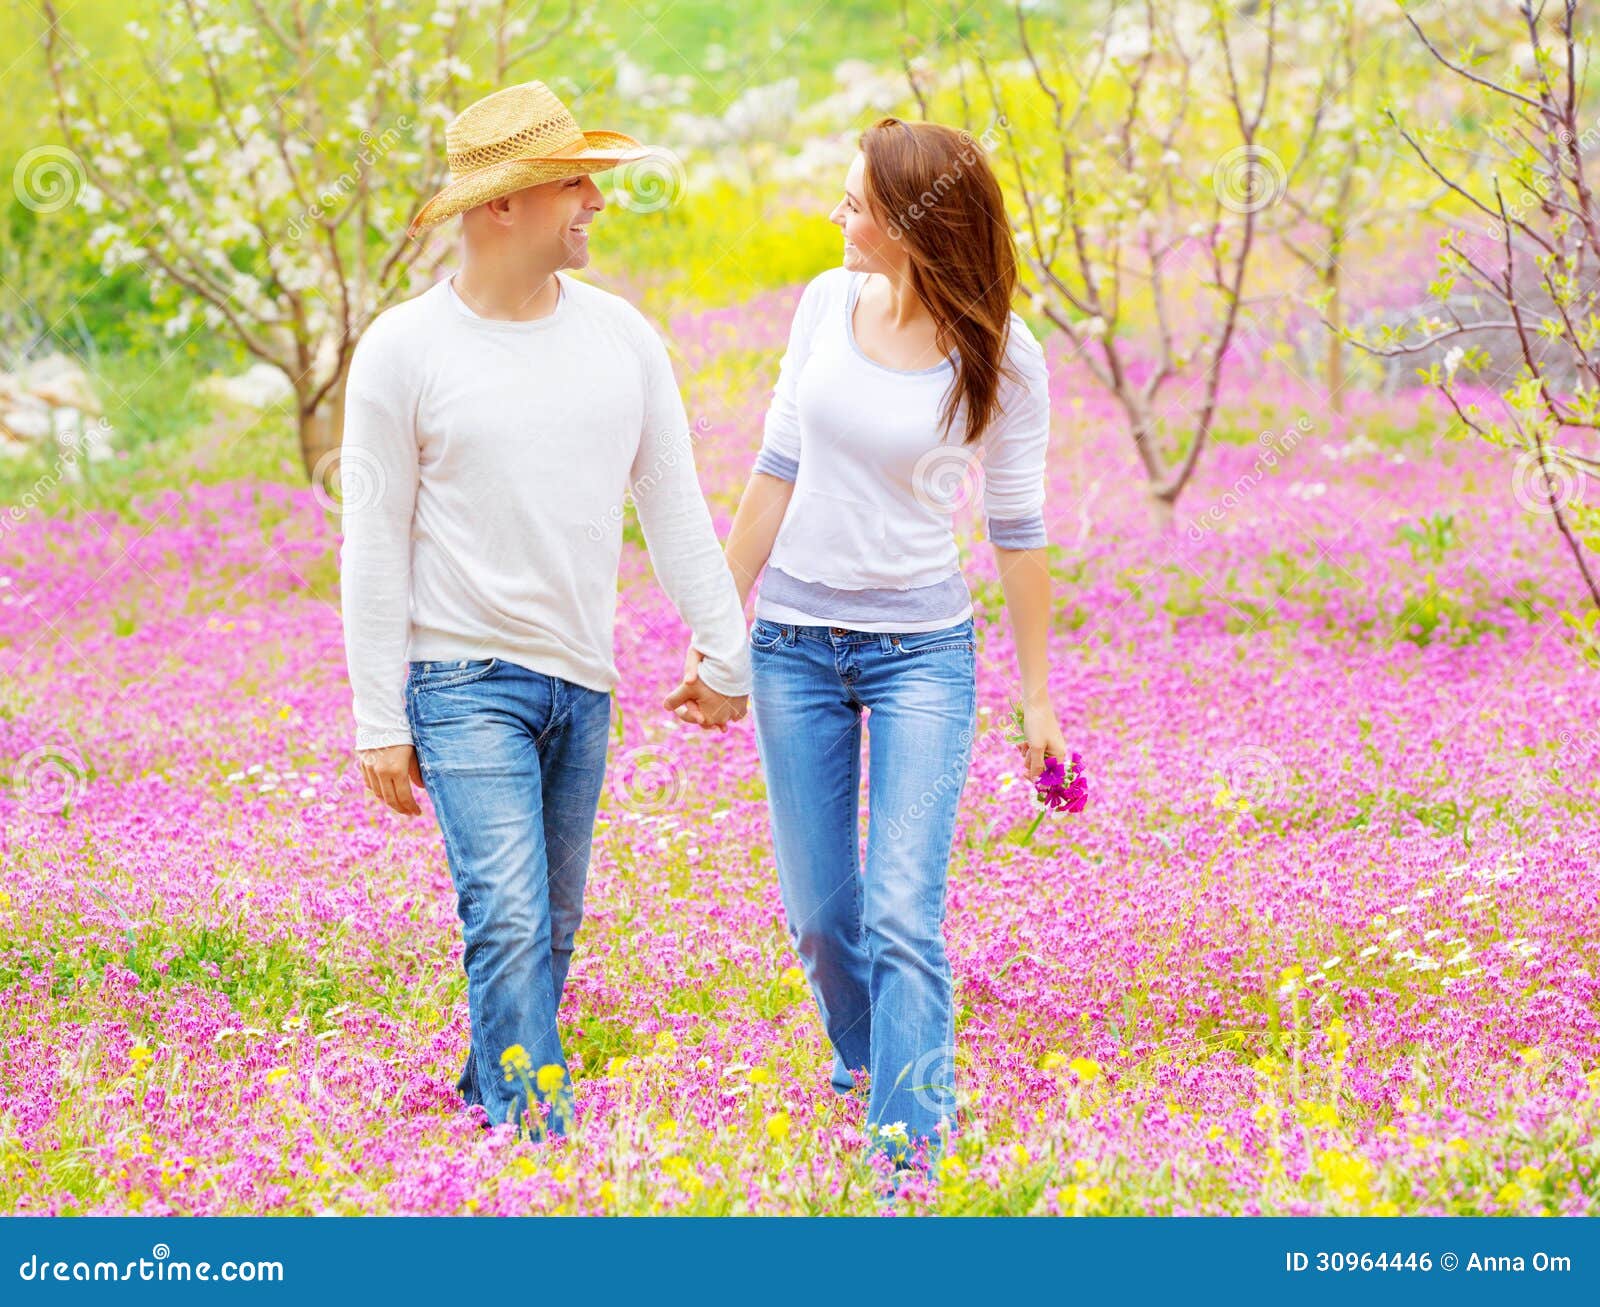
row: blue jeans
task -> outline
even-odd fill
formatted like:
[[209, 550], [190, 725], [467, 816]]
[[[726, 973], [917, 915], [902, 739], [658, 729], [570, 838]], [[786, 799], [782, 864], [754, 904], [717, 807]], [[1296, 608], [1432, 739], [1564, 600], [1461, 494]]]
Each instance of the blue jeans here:
[[[868, 1072], [867, 1126], [875, 1148], [903, 1165], [921, 1140], [932, 1158], [941, 1153], [940, 1120], [955, 1129], [955, 1049], [951, 975], [943, 939], [947, 875], [957, 810], [970, 762], [975, 720], [975, 636], [971, 619], [939, 631], [876, 634], [834, 627], [779, 624], [762, 619], [752, 626], [753, 716], [765, 775], [778, 873], [788, 930], [810, 984], [834, 1055], [832, 1084], [842, 1094], [856, 1086], [855, 1070]], [[863, 707], [869, 711], [869, 815], [865, 876], [860, 865], [858, 821]]]
[[[530, 1132], [565, 1134], [576, 1108], [557, 1027], [557, 1012], [581, 918], [595, 814], [603, 781], [609, 735], [611, 695], [493, 658], [410, 662], [405, 705], [421, 773], [442, 832], [464, 934], [471, 1041], [458, 1087], [467, 1104], [483, 1104], [490, 1122], [518, 1121], [526, 1105]], [[548, 1121], [542, 1121], [540, 1104], [549, 1104]]]

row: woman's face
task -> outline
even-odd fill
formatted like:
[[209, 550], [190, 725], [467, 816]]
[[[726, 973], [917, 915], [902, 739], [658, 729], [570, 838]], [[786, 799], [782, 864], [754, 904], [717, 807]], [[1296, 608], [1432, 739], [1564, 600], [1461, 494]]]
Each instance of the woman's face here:
[[865, 163], [864, 155], [858, 151], [846, 175], [844, 197], [830, 214], [830, 220], [841, 228], [844, 237], [843, 264], [848, 269], [870, 273], [893, 273], [901, 270], [907, 260], [900, 241], [888, 234], [868, 211], [864, 191]]

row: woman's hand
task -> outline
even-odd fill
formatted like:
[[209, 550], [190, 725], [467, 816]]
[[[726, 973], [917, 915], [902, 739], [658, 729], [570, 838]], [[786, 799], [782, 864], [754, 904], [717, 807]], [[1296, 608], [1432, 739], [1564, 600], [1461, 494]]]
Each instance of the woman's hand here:
[[1046, 757], [1054, 757], [1065, 763], [1070, 753], [1053, 709], [1048, 702], [1024, 706], [1023, 718], [1025, 742], [1018, 742], [1019, 753], [1025, 758], [1027, 779], [1035, 781], [1043, 771]]
[[[704, 716], [696, 702], [690, 700], [675, 707], [675, 714], [684, 721], [704, 728], [706, 724]], [[683, 684], [689, 684], [698, 680], [698, 669], [702, 660], [701, 654], [691, 646], [686, 653], [683, 672]]]
[[726, 733], [728, 723], [742, 719], [748, 711], [748, 695], [724, 696], [699, 679], [698, 672], [702, 659], [700, 652], [691, 647], [685, 657], [683, 682], [663, 701], [663, 707], [675, 713], [681, 720], [698, 726], [704, 730], [715, 730]]

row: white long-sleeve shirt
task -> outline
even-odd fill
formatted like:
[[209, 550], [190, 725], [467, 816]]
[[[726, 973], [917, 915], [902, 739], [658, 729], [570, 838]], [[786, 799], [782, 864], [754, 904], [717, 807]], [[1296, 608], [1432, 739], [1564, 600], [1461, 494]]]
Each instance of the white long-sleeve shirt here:
[[344, 495], [340, 590], [358, 750], [412, 742], [403, 699], [408, 661], [494, 657], [606, 692], [618, 684], [613, 638], [625, 496], [631, 493], [657, 577], [704, 655], [700, 676], [714, 691], [747, 694], [751, 676], [743, 612], [696, 477], [690, 429], [665, 346], [649, 321], [625, 299], [560, 273], [557, 309], [542, 319], [515, 323], [474, 315], [447, 280], [379, 315], [357, 344], [347, 381], [341, 475]]
[[761, 581], [754, 614], [778, 622], [837, 625], [867, 631], [923, 631], [954, 625], [973, 613], [953, 531], [953, 513], [981, 492], [990, 540], [1000, 548], [1033, 548], [1048, 544], [1043, 519], [1045, 461], [1050, 421], [1049, 379], [1043, 350], [1019, 314], [1011, 313], [1006, 361], [1021, 381], [1001, 376], [1000, 414], [975, 444], [966, 446], [966, 405], [960, 405], [949, 435], [941, 439], [940, 411], [955, 374], [951, 361], [915, 372], [890, 368], [866, 357], [856, 342], [851, 319], [864, 275], [840, 266], [818, 275], [808, 284], [796, 310], [753, 470], [795, 482], [793, 491]]

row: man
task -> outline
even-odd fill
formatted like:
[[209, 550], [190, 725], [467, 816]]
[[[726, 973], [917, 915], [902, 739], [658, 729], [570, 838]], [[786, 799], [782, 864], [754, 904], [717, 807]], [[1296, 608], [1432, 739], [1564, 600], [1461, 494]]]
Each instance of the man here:
[[442, 832], [464, 932], [471, 1045], [458, 1086], [467, 1104], [482, 1103], [489, 1118], [565, 1134], [575, 1108], [555, 1019], [578, 926], [617, 679], [612, 647], [624, 494], [631, 490], [657, 575], [705, 661], [662, 704], [703, 729], [720, 729], [746, 714], [750, 674], [743, 611], [696, 480], [688, 424], [664, 345], [646, 318], [623, 299], [559, 273], [588, 264], [588, 226], [605, 205], [592, 174], [651, 153], [623, 133], [581, 131], [563, 103], [537, 80], [495, 93], [464, 110], [445, 130], [451, 180], [412, 220], [412, 236], [460, 214], [465, 252], [457, 274], [379, 315], [357, 345], [348, 377], [341, 465], [347, 489], [341, 557], [342, 603], [359, 757], [367, 789], [400, 814], [419, 814], [413, 783], [428, 790]]

